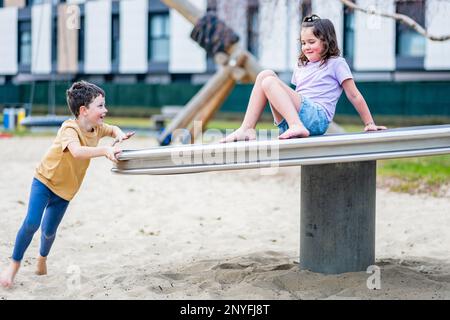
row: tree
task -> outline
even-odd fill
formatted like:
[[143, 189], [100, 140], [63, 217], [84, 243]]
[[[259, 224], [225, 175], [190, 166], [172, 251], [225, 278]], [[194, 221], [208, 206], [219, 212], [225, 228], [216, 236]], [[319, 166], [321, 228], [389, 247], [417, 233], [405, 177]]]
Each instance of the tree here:
[[420, 34], [429, 39], [433, 41], [445, 41], [450, 39], [450, 35], [437, 36], [429, 34], [427, 30], [413, 19], [405, 14], [395, 13], [392, 14], [373, 9], [374, 8], [364, 8], [358, 5], [351, 0], [337, 0], [342, 2], [346, 6], [354, 10], [358, 10], [367, 14], [376, 15], [380, 16], [394, 19], [408, 26], [416, 31]]

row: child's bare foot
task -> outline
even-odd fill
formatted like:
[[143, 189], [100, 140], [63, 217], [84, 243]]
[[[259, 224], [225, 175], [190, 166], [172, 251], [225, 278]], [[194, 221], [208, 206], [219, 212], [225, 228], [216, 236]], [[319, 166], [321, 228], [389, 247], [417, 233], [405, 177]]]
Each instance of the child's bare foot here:
[[279, 139], [285, 139], [298, 138], [307, 137], [311, 134], [310, 133], [305, 127], [301, 126], [292, 126], [282, 134], [279, 137]]
[[242, 141], [255, 140], [256, 138], [256, 130], [254, 129], [249, 129], [239, 128], [224, 138], [220, 140], [220, 143], [225, 143], [229, 142]]
[[15, 277], [20, 267], [20, 262], [12, 261], [8, 268], [4, 271], [3, 272], [0, 277], [0, 285], [6, 288], [11, 288], [13, 285]]
[[46, 275], [47, 273], [46, 257], [39, 256], [37, 260], [37, 267], [35, 273], [35, 274], [40, 275]]

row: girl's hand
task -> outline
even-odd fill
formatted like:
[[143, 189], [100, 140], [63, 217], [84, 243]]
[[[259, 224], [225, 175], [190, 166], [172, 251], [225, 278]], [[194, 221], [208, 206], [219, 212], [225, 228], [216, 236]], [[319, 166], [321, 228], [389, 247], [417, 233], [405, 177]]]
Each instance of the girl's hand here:
[[365, 125], [364, 131], [366, 132], [371, 131], [385, 130], [388, 128], [384, 126], [378, 126], [374, 123], [369, 123]]
[[123, 133], [121, 130], [117, 135], [112, 145], [113, 147], [116, 143], [120, 143], [124, 140], [126, 140], [133, 136], [135, 133], [136, 132], [131, 132]]
[[122, 150], [120, 147], [114, 146], [110, 146], [112, 147], [106, 147], [105, 152], [105, 157], [115, 163], [118, 163], [117, 156], [119, 154], [123, 151]]

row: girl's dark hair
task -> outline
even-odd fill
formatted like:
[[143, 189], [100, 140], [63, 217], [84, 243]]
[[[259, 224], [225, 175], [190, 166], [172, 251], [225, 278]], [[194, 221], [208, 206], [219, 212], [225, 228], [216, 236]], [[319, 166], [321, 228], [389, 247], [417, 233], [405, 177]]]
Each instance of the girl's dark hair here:
[[[335, 29], [333, 23], [328, 19], [321, 19], [318, 15], [313, 14], [304, 18], [301, 27], [304, 28], [313, 28], [312, 31], [315, 37], [321, 40], [323, 44], [324, 49], [321, 55], [321, 66], [331, 57], [335, 57], [340, 56], [340, 51], [338, 47], [337, 39]], [[298, 61], [298, 65], [306, 65], [309, 61], [305, 54], [301, 51]]]
[[85, 106], [88, 108], [90, 103], [97, 97], [101, 95], [101, 96], [105, 97], [105, 91], [93, 84], [85, 81], [79, 81], [74, 83], [66, 92], [67, 99], [67, 103], [70, 110], [75, 117], [79, 117], [79, 111], [81, 106]]

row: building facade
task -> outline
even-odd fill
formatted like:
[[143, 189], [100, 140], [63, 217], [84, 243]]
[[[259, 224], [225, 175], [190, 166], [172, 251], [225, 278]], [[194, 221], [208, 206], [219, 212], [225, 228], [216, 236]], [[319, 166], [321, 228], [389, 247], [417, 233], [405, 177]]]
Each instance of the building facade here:
[[[36, 81], [75, 80], [80, 78], [101, 83], [136, 83], [159, 84], [180, 83], [201, 84], [206, 82], [216, 69], [213, 59], [189, 37], [193, 27], [176, 10], [169, 8], [159, 0], [0, 0], [0, 84], [18, 84]], [[338, 0], [188, 0], [203, 11], [212, 10], [239, 34], [241, 44], [257, 57], [262, 67], [275, 70], [288, 82], [300, 50], [299, 40], [300, 22], [305, 15], [315, 13], [322, 17], [331, 19], [335, 25], [340, 48], [358, 81], [450, 81], [450, 41], [440, 42], [431, 41], [392, 19], [369, 15], [348, 9]], [[450, 14], [450, 2], [438, 0], [356, 0], [357, 5], [392, 13], [397, 12], [407, 14], [426, 27], [431, 34], [440, 35], [450, 32], [450, 26], [447, 18]]]

